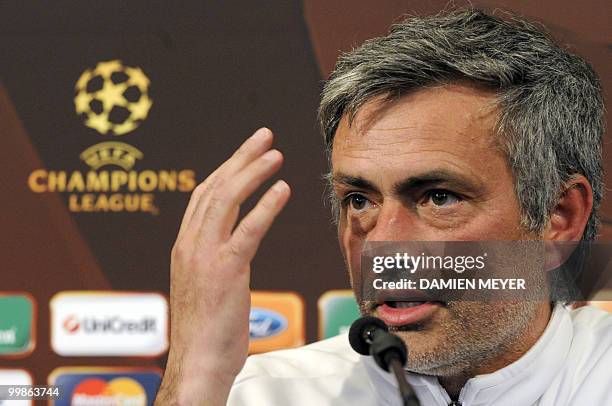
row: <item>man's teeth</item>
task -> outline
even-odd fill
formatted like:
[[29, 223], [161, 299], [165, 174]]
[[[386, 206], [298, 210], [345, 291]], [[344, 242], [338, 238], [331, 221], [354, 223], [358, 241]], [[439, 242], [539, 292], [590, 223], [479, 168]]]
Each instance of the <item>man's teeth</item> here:
[[416, 302], [398, 301], [394, 301], [396, 302], [391, 302], [389, 303], [391, 307], [398, 308], [409, 308], [418, 306], [425, 303], [426, 302]]

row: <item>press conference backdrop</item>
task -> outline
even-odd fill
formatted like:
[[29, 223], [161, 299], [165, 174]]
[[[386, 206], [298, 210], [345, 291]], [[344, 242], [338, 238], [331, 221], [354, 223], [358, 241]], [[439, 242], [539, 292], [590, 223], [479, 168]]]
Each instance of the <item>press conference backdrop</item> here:
[[[0, 201], [2, 274], [0, 288], [0, 382], [65, 385], [74, 404], [87, 404], [89, 397], [127, 394], [141, 404], [151, 404], [166, 358], [168, 343], [169, 254], [191, 191], [258, 127], [266, 125], [276, 133], [275, 146], [285, 154], [285, 164], [279, 175], [292, 186], [292, 198], [262, 245], [255, 260], [252, 273], [251, 353], [296, 346], [341, 332], [357, 315], [324, 195], [322, 176], [326, 169], [321, 137], [316, 126], [316, 110], [323, 80], [329, 75], [340, 50], [348, 50], [370, 37], [382, 34], [405, 13], [429, 14], [444, 9], [446, 1], [281, 1], [257, 2], [192, 1], [188, 2], [0, 2]], [[580, 2], [547, 0], [540, 2], [473, 1], [474, 6], [512, 10], [544, 23], [559, 39], [590, 60], [598, 72], [608, 95], [612, 85], [609, 70], [610, 34], [603, 1]], [[606, 199], [601, 239], [612, 237], [612, 203]], [[610, 157], [610, 139], [606, 137], [606, 157]], [[247, 202], [244, 212], [254, 205], [255, 197]], [[612, 159], [606, 158], [605, 165], [610, 173]], [[69, 404], [70, 398], [55, 403]]]

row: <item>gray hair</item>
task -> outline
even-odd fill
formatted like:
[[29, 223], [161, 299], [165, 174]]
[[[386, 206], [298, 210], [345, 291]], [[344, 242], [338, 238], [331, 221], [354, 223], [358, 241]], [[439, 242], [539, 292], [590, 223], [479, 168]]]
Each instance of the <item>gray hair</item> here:
[[[411, 17], [392, 27], [388, 35], [366, 41], [363, 45], [341, 56], [323, 91], [319, 111], [319, 118], [330, 163], [334, 136], [339, 122], [346, 113], [351, 121], [360, 107], [378, 95], [391, 101], [410, 91], [427, 86], [465, 80], [495, 91], [500, 111], [496, 131], [513, 172], [516, 194], [522, 211], [522, 226], [531, 232], [541, 233], [557, 203], [565, 183], [578, 174], [585, 176], [593, 188], [593, 209], [583, 235], [584, 240], [595, 239], [599, 220], [598, 211], [603, 192], [601, 151], [604, 128], [604, 104], [599, 80], [593, 69], [584, 59], [563, 49], [542, 29], [516, 16], [506, 20], [472, 9], [463, 9], [426, 17]], [[337, 202], [332, 205], [337, 216]]]

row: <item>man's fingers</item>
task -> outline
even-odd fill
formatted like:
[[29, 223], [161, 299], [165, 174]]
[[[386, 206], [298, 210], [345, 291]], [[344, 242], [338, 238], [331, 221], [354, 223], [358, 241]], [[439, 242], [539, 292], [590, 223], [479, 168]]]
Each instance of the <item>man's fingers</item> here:
[[259, 129], [240, 146], [229, 159], [222, 164], [215, 172], [220, 176], [227, 178], [232, 178], [237, 172], [241, 170], [265, 152], [271, 148], [273, 137], [272, 132], [267, 128], [264, 127]]
[[[200, 201], [210, 190], [214, 184], [215, 179], [219, 176], [227, 176], [231, 178], [234, 172], [243, 168], [270, 148], [272, 143], [273, 135], [269, 129], [265, 128], [260, 128], [239, 147], [234, 154], [194, 189], [182, 220], [179, 232], [179, 237], [192, 221], [193, 214], [199, 206], [202, 210], [206, 210], [206, 204], [202, 205]], [[195, 228], [200, 228], [198, 223]]]
[[230, 194], [235, 197], [237, 204], [241, 204], [266, 180], [282, 166], [283, 160], [283, 156], [280, 151], [273, 149], [263, 154], [260, 158], [254, 161], [237, 175], [231, 186], [232, 190]]
[[193, 213], [197, 206], [200, 199], [208, 189], [211, 177], [209, 176], [206, 180], [201, 183], [193, 190], [189, 201], [183, 217], [181, 223], [178, 234], [180, 236], [183, 234], [187, 226], [191, 220]]
[[[269, 150], [242, 170], [229, 182], [213, 193], [201, 223], [200, 234], [204, 239], [220, 240], [222, 241], [228, 239], [237, 219], [240, 205], [273, 174], [279, 170], [282, 164], [283, 156], [278, 150]], [[194, 218], [194, 222], [200, 220]]]
[[247, 214], [236, 228], [233, 233], [227, 245], [229, 261], [236, 262], [240, 265], [249, 263], [253, 258], [258, 248], [260, 243], [272, 224], [275, 218], [286, 204], [290, 196], [290, 189], [287, 183], [281, 180], [275, 183], [263, 196], [251, 212]]

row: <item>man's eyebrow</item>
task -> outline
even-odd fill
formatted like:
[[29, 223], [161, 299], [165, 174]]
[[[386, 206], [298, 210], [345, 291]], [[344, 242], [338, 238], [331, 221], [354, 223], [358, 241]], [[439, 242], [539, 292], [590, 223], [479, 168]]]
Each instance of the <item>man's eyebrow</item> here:
[[[397, 195], [402, 195], [417, 189], [443, 184], [447, 187], [455, 188], [467, 192], [471, 191], [474, 192], [482, 188], [479, 182], [472, 181], [459, 174], [443, 169], [439, 169], [409, 177], [393, 184], [393, 192]], [[372, 182], [360, 176], [355, 176], [340, 172], [332, 175], [331, 180], [334, 185], [344, 185], [356, 188], [373, 191], [379, 190]]]
[[359, 176], [353, 176], [340, 172], [332, 175], [331, 180], [334, 185], [341, 184], [357, 188], [369, 190], [373, 191], [378, 189], [371, 182], [364, 178]]
[[459, 174], [445, 170], [433, 170], [428, 172], [407, 178], [394, 184], [393, 188], [394, 194], [401, 195], [407, 193], [413, 190], [443, 184], [448, 187], [459, 189], [465, 191], [476, 191], [481, 188], [481, 185], [477, 182], [472, 181]]

